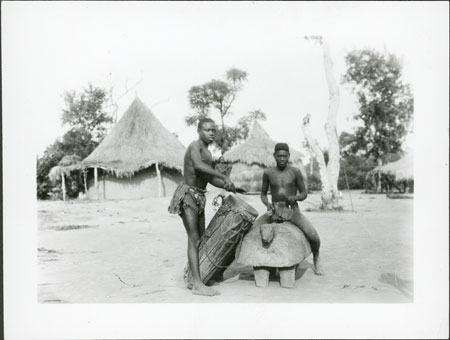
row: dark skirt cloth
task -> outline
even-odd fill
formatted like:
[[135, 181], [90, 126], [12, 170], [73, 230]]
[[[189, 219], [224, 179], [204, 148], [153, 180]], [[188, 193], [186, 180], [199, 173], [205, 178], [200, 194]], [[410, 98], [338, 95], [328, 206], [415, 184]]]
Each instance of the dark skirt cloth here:
[[297, 202], [290, 209], [286, 202], [275, 202], [273, 203], [274, 209], [275, 210], [270, 213], [269, 213], [272, 222], [281, 222], [288, 221], [292, 218], [293, 210], [295, 210], [299, 211], [299, 208]]
[[206, 203], [206, 199], [205, 194], [206, 190], [204, 190], [188, 185], [183, 182], [181, 182], [176, 189], [174, 193], [168, 209], [169, 213], [181, 215], [183, 209], [190, 208], [194, 210], [198, 215], [203, 215]]

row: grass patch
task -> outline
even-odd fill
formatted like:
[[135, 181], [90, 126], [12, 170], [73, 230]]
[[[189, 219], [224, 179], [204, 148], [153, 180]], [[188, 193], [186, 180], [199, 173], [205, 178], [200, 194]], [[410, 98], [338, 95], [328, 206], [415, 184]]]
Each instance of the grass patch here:
[[49, 228], [52, 229], [59, 231], [76, 230], [85, 229], [96, 228], [99, 226], [95, 225], [77, 225], [73, 224], [75, 225], [71, 225], [53, 226]]
[[62, 253], [58, 251], [53, 249], [39, 248], [38, 247], [38, 252], [44, 252], [50, 254], [60, 254]]

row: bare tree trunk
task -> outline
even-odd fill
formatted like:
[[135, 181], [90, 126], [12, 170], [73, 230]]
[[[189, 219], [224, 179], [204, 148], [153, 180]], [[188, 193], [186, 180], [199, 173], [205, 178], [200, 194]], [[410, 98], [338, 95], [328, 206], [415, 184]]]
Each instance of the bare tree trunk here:
[[310, 115], [308, 114], [303, 120], [303, 124], [302, 129], [306, 139], [310, 147], [313, 151], [319, 164], [320, 172], [320, 178], [322, 182], [322, 209], [327, 210], [334, 210], [341, 209], [339, 202], [339, 197], [337, 185], [339, 174], [340, 161], [339, 141], [336, 129], [336, 119], [339, 106], [339, 88], [333, 74], [333, 62], [331, 59], [328, 41], [319, 37], [311, 37], [312, 40], [316, 40], [322, 45], [323, 61], [330, 99], [330, 103], [328, 107], [328, 114], [327, 121], [325, 125], [325, 130], [328, 141], [328, 164], [325, 166], [325, 160], [317, 142], [312, 136], [309, 130], [309, 125]]
[[339, 202], [339, 198], [337, 185], [340, 167], [340, 154], [338, 137], [336, 127], [336, 122], [339, 103], [339, 88], [333, 74], [333, 63], [331, 59], [328, 42], [323, 39], [314, 39], [320, 42], [322, 46], [324, 67], [330, 98], [327, 121], [325, 125], [325, 130], [328, 141], [328, 150], [329, 160], [326, 166], [323, 154], [317, 142], [312, 136], [309, 129], [309, 125], [310, 115], [308, 114], [304, 119], [302, 129], [309, 145], [318, 160], [322, 185], [322, 209], [327, 210], [334, 210], [341, 209]]
[[338, 137], [336, 127], [337, 114], [340, 100], [339, 92], [339, 88], [336, 82], [333, 72], [333, 64], [329, 49], [328, 41], [324, 39], [322, 44], [323, 50], [324, 66], [330, 98], [327, 121], [325, 125], [325, 129], [328, 141], [328, 148], [329, 160], [327, 166], [328, 177], [329, 177], [331, 201], [329, 203], [333, 209], [339, 208], [339, 198], [337, 185], [338, 181], [340, 166], [340, 153]]
[[[376, 191], [374, 192], [378, 193], [382, 191], [381, 182], [381, 171], [379, 170], [377, 170], [377, 176]], [[380, 156], [379, 158], [377, 158], [378, 167], [381, 167], [382, 165], [382, 160]]]
[[322, 205], [329, 201], [330, 186], [328, 174], [324, 156], [321, 150], [317, 141], [313, 137], [310, 131], [309, 126], [310, 115], [308, 113], [303, 120], [302, 130], [307, 141], [310, 149], [314, 154], [319, 166], [319, 171], [321, 180], [322, 198]]

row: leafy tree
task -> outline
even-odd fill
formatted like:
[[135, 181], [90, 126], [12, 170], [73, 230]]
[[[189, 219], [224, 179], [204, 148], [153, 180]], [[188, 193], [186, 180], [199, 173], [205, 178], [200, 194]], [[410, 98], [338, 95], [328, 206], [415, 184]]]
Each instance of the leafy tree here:
[[60, 144], [61, 151], [66, 155], [76, 155], [83, 159], [85, 158], [98, 146], [99, 142], [95, 141], [91, 132], [83, 128], [75, 127], [65, 133]]
[[[366, 186], [366, 177], [368, 172], [376, 167], [377, 163], [373, 156], [367, 157], [353, 153], [350, 148], [355, 139], [355, 135], [344, 131], [339, 135], [339, 141], [341, 152], [341, 160], [340, 158], [341, 169], [338, 180], [338, 190], [345, 190], [348, 188], [352, 190], [357, 189], [364, 189]], [[311, 163], [306, 165], [308, 180], [308, 190], [320, 190], [321, 186], [318, 161], [314, 157]], [[401, 158], [400, 152], [395, 154], [387, 154], [385, 158], [386, 162], [393, 162]], [[323, 150], [325, 161], [325, 163], [328, 163], [328, 154], [327, 150]]]
[[94, 140], [98, 140], [104, 135], [109, 124], [113, 123], [113, 118], [105, 109], [105, 103], [108, 99], [109, 94], [105, 89], [94, 87], [89, 83], [88, 87], [83, 92], [79, 93], [72, 91], [64, 92], [64, 98], [66, 106], [63, 110], [62, 117], [62, 121], [63, 125], [68, 125], [75, 128], [81, 128], [91, 133]]
[[238, 122], [238, 126], [239, 134], [238, 139], [242, 140], [246, 139], [248, 135], [254, 121], [261, 120], [266, 120], [266, 114], [260, 110], [253, 110], [246, 115], [240, 118]]
[[380, 166], [389, 154], [395, 154], [399, 152], [404, 138], [407, 133], [411, 118], [413, 114], [413, 97], [409, 86], [401, 81], [402, 67], [399, 59], [393, 54], [387, 53], [383, 54], [377, 51], [364, 49], [351, 52], [347, 54], [346, 59], [347, 70], [343, 78], [343, 82], [351, 84], [358, 100], [359, 106], [359, 112], [354, 118], [362, 122], [362, 126], [357, 128], [348, 149], [348, 152], [366, 157], [373, 157]]
[[[58, 139], [45, 150], [43, 156], [37, 159], [37, 197], [40, 199], [46, 199], [50, 198], [50, 194], [55, 188], [56, 183], [52, 183], [48, 177], [51, 168], [58, 165], [63, 157], [69, 155], [75, 155], [82, 159], [86, 158], [98, 145], [101, 140], [105, 135], [107, 126], [112, 122], [112, 117], [105, 109], [105, 105], [108, 99], [109, 94], [105, 89], [94, 87], [90, 83], [89, 86], [80, 93], [74, 91], [64, 93], [65, 107], [62, 113], [62, 123], [71, 127], [63, 136], [62, 138]], [[78, 193], [84, 186], [82, 173], [78, 171], [74, 171], [71, 175], [70, 181], [68, 181], [67, 194], [70, 197], [76, 197]]]
[[230, 68], [226, 73], [226, 80], [218, 80], [214, 79], [204, 84], [191, 87], [188, 94], [190, 106], [195, 112], [190, 114], [185, 117], [185, 121], [188, 126], [195, 126], [201, 118], [211, 117], [212, 113], [218, 113], [220, 122], [214, 144], [223, 154], [239, 141], [247, 137], [251, 123], [255, 120], [266, 119], [265, 113], [259, 110], [255, 110], [240, 119], [235, 127], [225, 125], [225, 117], [232, 114], [231, 107], [235, 100], [239, 91], [243, 89], [243, 84], [247, 79], [247, 72], [234, 68]]
[[338, 180], [338, 186], [339, 190], [352, 189], [363, 189], [365, 186], [366, 174], [376, 166], [376, 162], [373, 157], [366, 157], [353, 153], [350, 148], [353, 144], [355, 139], [355, 135], [344, 131], [339, 137], [339, 142], [341, 149], [341, 168], [344, 170], [340, 172]]
[[[371, 155], [367, 157], [361, 154], [352, 152], [352, 148], [356, 135], [343, 131], [339, 137], [339, 141], [341, 149], [341, 168], [343, 168], [339, 176], [338, 185], [339, 190], [352, 189], [364, 189], [366, 186], [368, 172], [377, 166], [377, 161], [374, 156]], [[401, 158], [401, 152], [389, 153], [384, 156], [384, 160], [387, 162], [393, 162]]]
[[43, 156], [37, 159], [37, 170], [36, 174], [37, 186], [37, 197], [40, 199], [49, 199], [51, 191], [54, 187], [53, 183], [49, 179], [48, 175], [50, 171], [54, 166], [58, 165], [58, 162], [64, 157], [64, 153], [61, 149], [61, 142], [57, 140], [54, 143], [47, 147], [44, 152]]

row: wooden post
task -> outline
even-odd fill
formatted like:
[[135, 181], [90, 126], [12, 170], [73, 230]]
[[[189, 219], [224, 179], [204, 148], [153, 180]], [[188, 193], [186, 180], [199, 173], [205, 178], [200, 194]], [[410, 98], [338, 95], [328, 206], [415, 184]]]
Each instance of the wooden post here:
[[102, 199], [105, 200], [106, 198], [106, 186], [105, 179], [106, 173], [107, 172], [103, 171], [102, 180], [102, 188], [103, 186], [102, 195]]
[[64, 173], [61, 174], [62, 183], [61, 183], [63, 195], [63, 201], [67, 200], [66, 199], [66, 194], [65, 179]]
[[159, 162], [155, 163], [155, 166], [158, 179], [158, 197], [163, 197], [163, 192], [162, 179], [158, 163]]
[[94, 167], [94, 181], [95, 193], [95, 197], [97, 201], [98, 199], [98, 176], [97, 167]]
[[86, 196], [87, 194], [88, 189], [87, 186], [87, 177], [86, 170], [83, 170], [84, 183], [85, 191]]

